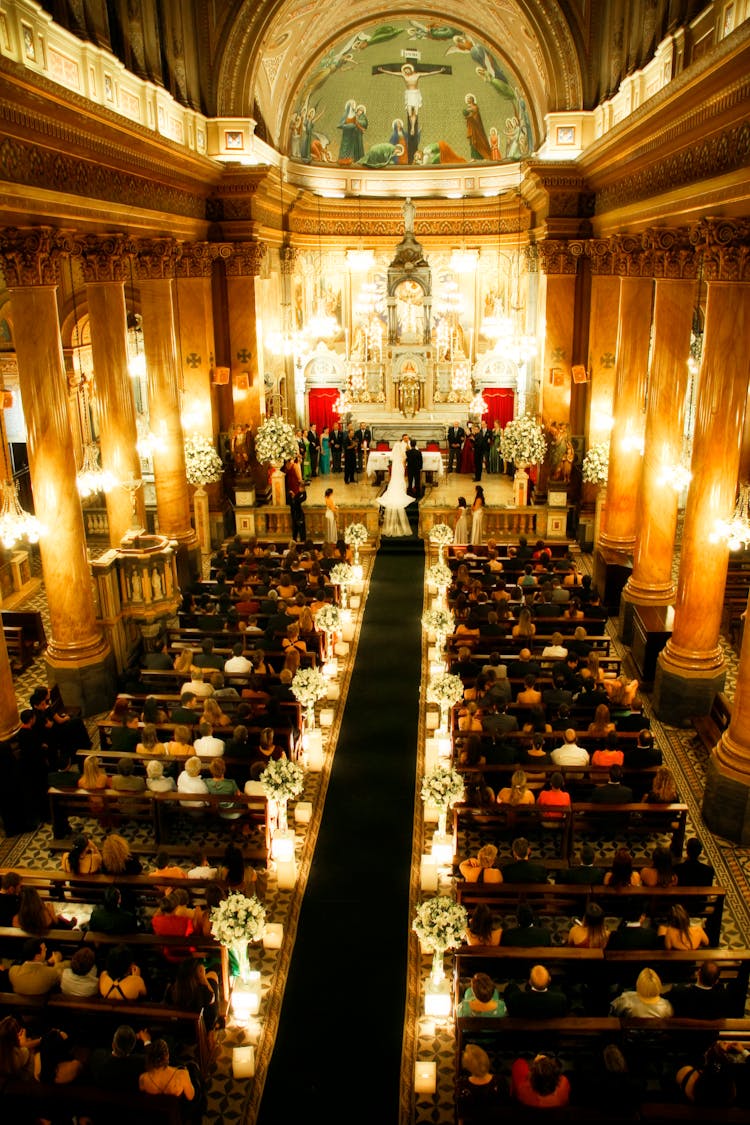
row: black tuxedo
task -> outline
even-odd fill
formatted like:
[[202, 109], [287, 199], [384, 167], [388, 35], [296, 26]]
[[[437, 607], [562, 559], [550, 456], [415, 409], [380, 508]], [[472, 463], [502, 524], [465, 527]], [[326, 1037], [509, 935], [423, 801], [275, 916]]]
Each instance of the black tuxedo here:
[[343, 443], [344, 463], [344, 483], [354, 483], [355, 481], [357, 466], [357, 452], [358, 448], [356, 438], [354, 434], [350, 435], [347, 433], [344, 437]]
[[331, 452], [332, 468], [332, 472], [340, 472], [342, 467], [342, 458], [345, 434], [343, 430], [335, 428], [331, 430], [329, 437], [329, 443]]
[[448, 472], [454, 471], [460, 471], [462, 448], [465, 436], [465, 430], [460, 426], [456, 427], [450, 426], [447, 431], [448, 453]]
[[522, 990], [516, 982], [510, 981], [505, 990], [504, 995], [509, 1015], [526, 1019], [550, 1019], [563, 1017], [567, 1015], [569, 1007], [569, 1003], [566, 996], [559, 990], [552, 988], [542, 991], [535, 991], [529, 988]]
[[357, 444], [357, 465], [358, 471], [362, 471], [364, 464], [365, 449], [369, 449], [372, 440], [370, 427], [366, 427], [363, 429], [361, 428], [355, 431], [355, 440]]
[[422, 453], [418, 448], [410, 446], [407, 450], [405, 455], [407, 475], [407, 490], [409, 494], [417, 499], [421, 499], [421, 474], [423, 462], [423, 457]]
[[309, 444], [310, 454], [311, 473], [312, 477], [318, 476], [318, 465], [320, 449], [320, 436], [311, 429], [307, 433], [307, 440]]
[[473, 439], [475, 468], [474, 481], [480, 481], [482, 477], [482, 470], [484, 466], [484, 461], [489, 451], [489, 431], [480, 429], [473, 434]]

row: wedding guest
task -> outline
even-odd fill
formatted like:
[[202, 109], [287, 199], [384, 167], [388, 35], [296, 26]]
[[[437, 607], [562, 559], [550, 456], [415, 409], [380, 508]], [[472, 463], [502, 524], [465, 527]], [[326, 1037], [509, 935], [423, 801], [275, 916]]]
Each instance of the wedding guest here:
[[187, 1068], [170, 1066], [169, 1047], [164, 1039], [156, 1039], [146, 1046], [146, 1069], [139, 1077], [139, 1088], [142, 1093], [183, 1097], [188, 1101], [193, 1101], [195, 1097], [195, 1089]]
[[642, 970], [637, 977], [635, 991], [625, 991], [613, 1001], [610, 1007], [610, 1014], [616, 1016], [664, 1019], [673, 1016], [672, 1004], [662, 995], [662, 983], [656, 972], [648, 967]]
[[642, 885], [652, 887], [668, 887], [677, 885], [677, 876], [674, 870], [673, 856], [668, 846], [658, 845], [652, 851], [650, 864], [641, 868], [640, 875]]
[[506, 1015], [506, 1006], [499, 993], [494, 981], [486, 973], [478, 972], [472, 976], [470, 985], [466, 989], [457, 1009], [456, 1014], [458, 1018], [475, 1016], [501, 1018]]
[[66, 1032], [53, 1027], [43, 1035], [40, 1041], [38, 1050], [34, 1057], [34, 1076], [40, 1083], [66, 1085], [77, 1081], [82, 1075], [85, 1068], [84, 1063], [74, 1055], [74, 1044]]
[[523, 1105], [542, 1108], [549, 1108], [566, 1106], [570, 1099], [570, 1082], [563, 1072], [558, 1060], [546, 1055], [538, 1054], [530, 1061], [524, 1058], [517, 1058], [511, 1066], [511, 1089], [513, 1097]]
[[466, 932], [466, 940], [469, 945], [482, 945], [495, 946], [500, 944], [502, 936], [502, 928], [494, 926], [492, 913], [488, 905], [484, 903], [477, 903], [468, 920]]
[[105, 839], [102, 846], [102, 871], [107, 874], [138, 875], [142, 873], [142, 866], [139, 860], [132, 852], [128, 841], [118, 833], [110, 833]]
[[174, 777], [164, 775], [164, 765], [162, 761], [156, 759], [152, 759], [147, 763], [146, 770], [146, 785], [148, 790], [155, 793], [175, 791], [176, 783]]
[[700, 921], [691, 925], [691, 920], [685, 908], [679, 903], [674, 903], [669, 908], [666, 923], [659, 926], [657, 932], [664, 941], [664, 949], [669, 950], [695, 950], [709, 945], [709, 939]]
[[85, 835], [77, 834], [74, 838], [72, 847], [69, 852], [64, 852], [61, 861], [61, 870], [75, 874], [94, 874], [99, 871], [102, 861], [101, 853], [95, 843]]
[[497, 804], [520, 805], [533, 805], [535, 801], [534, 793], [529, 789], [526, 775], [524, 771], [519, 769], [514, 772], [511, 778], [511, 785], [503, 788], [497, 793]]
[[71, 997], [86, 998], [97, 996], [99, 991], [98, 980], [98, 972], [95, 961], [94, 951], [88, 945], [78, 949], [71, 958], [70, 965], [63, 970], [60, 985], [62, 995]]
[[138, 965], [133, 962], [131, 950], [127, 945], [121, 944], [112, 948], [107, 957], [106, 965], [99, 978], [99, 993], [105, 999], [111, 1002], [134, 1002], [147, 995], [147, 988]]
[[507, 1085], [502, 1077], [498, 1077], [491, 1071], [489, 1057], [483, 1048], [475, 1044], [467, 1044], [462, 1054], [461, 1065], [464, 1071], [469, 1072], [459, 1077], [456, 1088], [456, 1102], [458, 1118], [469, 1125], [480, 1122], [487, 1122], [500, 1119], [502, 1108], [507, 1102]]
[[502, 873], [494, 865], [498, 850], [494, 844], [487, 844], [478, 850], [477, 856], [468, 858], [459, 864], [460, 872], [467, 882], [498, 883], [503, 881]]
[[14, 1079], [29, 1080], [33, 1078], [34, 1054], [41, 1040], [28, 1035], [25, 1027], [11, 1014], [0, 1020], [0, 1079], [6, 1081]]
[[607, 926], [603, 910], [597, 903], [590, 902], [587, 906], [582, 920], [576, 920], [568, 933], [567, 944], [580, 948], [605, 948], [609, 940], [610, 932]]
[[116, 934], [125, 934], [134, 932], [137, 928], [137, 923], [135, 914], [123, 908], [121, 891], [115, 886], [109, 886], [105, 891], [103, 903], [96, 906], [91, 914], [89, 922], [89, 930], [95, 933]]

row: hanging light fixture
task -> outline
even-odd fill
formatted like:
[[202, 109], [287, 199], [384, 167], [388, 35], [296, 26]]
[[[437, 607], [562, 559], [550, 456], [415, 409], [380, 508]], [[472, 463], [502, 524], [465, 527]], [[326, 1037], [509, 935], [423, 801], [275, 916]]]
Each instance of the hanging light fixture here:
[[319, 289], [316, 299], [315, 311], [305, 326], [304, 332], [310, 341], [327, 340], [337, 335], [340, 327], [338, 321], [331, 315], [327, 313], [325, 307], [321, 228], [320, 197], [318, 197], [318, 267]]
[[12, 395], [3, 391], [2, 407], [0, 411], [0, 435], [3, 451], [4, 478], [0, 486], [0, 542], [4, 548], [9, 550], [23, 539], [33, 544], [38, 542], [44, 531], [44, 527], [37, 517], [25, 511], [21, 506], [18, 494], [18, 483], [14, 480], [10, 461], [4, 415], [6, 405], [12, 405]]
[[[140, 350], [140, 340], [142, 331], [140, 315], [135, 312], [134, 283], [133, 256], [131, 255], [129, 260], [131, 291], [131, 313], [128, 319], [128, 327], [131, 328], [131, 317], [135, 347], [128, 361], [128, 371], [131, 377], [138, 379], [144, 378], [147, 372], [146, 365], [145, 353]], [[130, 351], [130, 332], [128, 342]]]
[[83, 454], [83, 462], [76, 475], [76, 484], [80, 497], [84, 499], [99, 493], [107, 493], [118, 486], [118, 480], [112, 473], [102, 468], [99, 461], [99, 448], [92, 434], [88, 388], [93, 372], [89, 374], [84, 370], [80, 362], [80, 350], [81, 346], [72, 262], [69, 257], [70, 280], [73, 303], [75, 338], [73, 349], [73, 365], [78, 377], [79, 413]]
[[729, 520], [717, 519], [713, 530], [709, 535], [709, 541], [713, 543], [724, 541], [730, 551], [737, 551], [743, 548], [747, 548], [750, 543], [750, 483], [742, 482], [739, 487], [739, 491], [733, 514]]

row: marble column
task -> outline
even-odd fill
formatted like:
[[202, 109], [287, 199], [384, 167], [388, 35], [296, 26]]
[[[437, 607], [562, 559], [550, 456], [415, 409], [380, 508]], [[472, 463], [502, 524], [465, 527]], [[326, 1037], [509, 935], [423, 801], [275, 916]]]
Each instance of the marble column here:
[[264, 412], [264, 390], [260, 383], [258, 371], [256, 309], [256, 281], [266, 249], [264, 243], [234, 242], [230, 258], [226, 259], [227, 298], [233, 414], [233, 422], [247, 424], [255, 429], [262, 419]]
[[[136, 448], [137, 436], [134, 397], [128, 369], [127, 336], [127, 315], [124, 287], [129, 271], [128, 245], [122, 234], [101, 238], [91, 235], [82, 242], [81, 263], [86, 285], [96, 392], [101, 426], [101, 466], [112, 473], [119, 482], [141, 480], [140, 460]], [[142, 528], [146, 527], [145, 504], [142, 487], [135, 492], [135, 519], [130, 493], [120, 484], [105, 495], [108, 519], [110, 546], [117, 547], [135, 522]]]
[[600, 538], [600, 548], [629, 555], [635, 544], [638, 524], [639, 498], [642, 463], [641, 447], [644, 431], [644, 399], [647, 373], [653, 285], [651, 277], [621, 277], [614, 402], [614, 424], [610, 440], [609, 467], [606, 517]]
[[175, 296], [178, 356], [178, 377], [184, 393], [182, 406], [183, 424], [188, 420], [188, 432], [198, 431], [212, 441], [220, 428], [215, 391], [211, 384], [211, 372], [214, 365], [214, 336], [212, 290], [212, 268], [215, 255], [211, 243], [183, 243], [176, 267]]
[[[719, 639], [728, 557], [727, 542], [712, 542], [710, 534], [718, 517], [729, 517], [734, 507], [748, 385], [747, 342], [750, 338], [750, 284], [739, 284], [737, 279], [736, 256], [722, 246], [719, 263], [704, 254], [704, 276], [709, 278], [701, 369], [698, 378], [691, 480], [685, 512], [673, 631], [658, 659], [652, 706], [658, 718], [673, 725], [689, 725], [691, 716], [709, 713], [714, 693], [724, 687], [725, 665]], [[729, 274], [734, 280], [721, 279]]]
[[179, 251], [176, 243], [170, 239], [139, 240], [137, 247], [136, 270], [139, 282], [144, 348], [148, 377], [149, 418], [151, 431], [158, 440], [153, 459], [159, 532], [177, 543], [178, 572], [180, 583], [183, 587], [200, 576], [200, 550], [191, 521], [191, 506], [186, 474], [177, 367], [174, 307], [174, 287], [175, 265]]
[[620, 283], [620, 278], [606, 272], [597, 259], [592, 257], [592, 263], [588, 363], [588, 371], [590, 380], [587, 424], [588, 448], [609, 439], [612, 428]]
[[10, 294], [22, 401], [27, 430], [29, 462], [36, 514], [44, 527], [39, 544], [51, 629], [46, 658], [49, 682], [58, 684], [67, 705], [81, 707], [86, 715], [110, 708], [115, 685], [114, 659], [96, 618], [81, 506], [76, 485], [76, 465], [67, 409], [67, 387], [59, 328], [57, 297], [59, 258], [71, 249], [66, 237], [46, 227], [29, 231], [7, 230], [0, 235], [0, 256]]
[[[688, 360], [695, 296], [695, 279], [673, 280], [658, 278], [655, 283], [652, 357], [648, 385], [644, 455], [637, 538], [634, 552], [632, 573], [623, 590], [620, 612], [619, 635], [625, 644], [633, 642], [633, 606], [665, 606], [673, 603], [675, 592], [672, 569], [675, 536], [677, 527], [679, 494], [664, 471], [681, 463], [688, 382]], [[687, 273], [696, 271], [692, 265]]]
[[4, 636], [0, 630], [0, 742], [10, 739], [18, 730], [20, 726], [20, 719], [10, 661]]

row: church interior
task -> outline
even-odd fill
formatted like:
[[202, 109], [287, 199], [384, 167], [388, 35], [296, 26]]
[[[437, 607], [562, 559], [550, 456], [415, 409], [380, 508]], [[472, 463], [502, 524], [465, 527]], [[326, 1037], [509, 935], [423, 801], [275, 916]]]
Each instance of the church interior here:
[[[202, 1120], [272, 1125], [314, 1108], [334, 1122], [338, 1095], [358, 1097], [357, 1121], [470, 1125], [462, 1048], [478, 1044], [512, 1092], [485, 1120], [516, 1120], [512, 1053], [554, 1053], [564, 1067], [597, 1036], [623, 1046], [606, 1005], [535, 1038], [533, 1025], [488, 1032], [455, 1014], [477, 966], [500, 982], [529, 973], [529, 960], [472, 959], [470, 943], [418, 940], [411, 921], [433, 897], [463, 903], [459, 863], [495, 839], [501, 868], [524, 820], [463, 819], [466, 798], [424, 808], [422, 781], [435, 768], [456, 768], [472, 722], [473, 680], [445, 704], [434, 681], [485, 647], [462, 622], [471, 581], [492, 591], [493, 551], [517, 577], [509, 549], [538, 542], [587, 584], [601, 596], [602, 676], [633, 683], [664, 762], [677, 778], [679, 843], [697, 836], [716, 877], [710, 954], [747, 989], [750, 955], [750, 640], [744, 634], [750, 546], [750, 0], [475, 0], [464, 10], [432, 0], [397, 7], [300, 0], [0, 0], [0, 438], [3, 456], [0, 517], [0, 741], [7, 778], [17, 778], [33, 689], [48, 684], [110, 773], [118, 769], [108, 726], [118, 695], [166, 691], [191, 592], [210, 598], [229, 558], [266, 573], [251, 549], [269, 544], [279, 584], [285, 552], [363, 532], [343, 542], [341, 564], [360, 568], [326, 590], [344, 617], [314, 641], [329, 693], [296, 707], [287, 749], [306, 775], [290, 806], [253, 825], [253, 785], [235, 815], [251, 825], [244, 836], [218, 804], [211, 828], [157, 821], [183, 868], [196, 841], [217, 856], [229, 840], [268, 859], [265, 913], [269, 939], [253, 934], [255, 1007], [232, 1022], [231, 980], [247, 981], [207, 926], [202, 939], [220, 979], [220, 1022], [197, 1030]], [[134, 897], [157, 850], [145, 825], [120, 813], [106, 828], [91, 799], [80, 818], [23, 822], [9, 787], [3, 800], [0, 872], [17, 871], [81, 920], [101, 884], [69, 886], [59, 873], [62, 841], [118, 827], [144, 858]], [[575, 794], [569, 834], [529, 820], [529, 837], [550, 872], [578, 858]], [[606, 866], [623, 843], [645, 867], [655, 838], [636, 841], [642, 808], [629, 831], [617, 817], [588, 836]], [[388, 522], [387, 505], [404, 436], [421, 454], [400, 531]], [[78, 1104], [70, 1087], [65, 1120], [115, 1121], [113, 1099]], [[750, 1046], [742, 998], [713, 1036]], [[24, 929], [2, 917], [3, 972], [18, 961]], [[671, 1119], [654, 1075], [636, 1121]], [[171, 651], [160, 682], [131, 676], [168, 638]], [[663, 1030], [665, 1058], [702, 1058], [688, 1027], [679, 1043]], [[551, 929], [555, 974], [565, 975], [566, 936], [559, 918]], [[0, 991], [3, 1016], [35, 1021], [6, 984]], [[506, 925], [521, 903], [499, 893], [485, 900]], [[45, 1118], [26, 1093], [13, 1094], [21, 1121]], [[569, 1113], [593, 1120], [574, 1080]], [[357, 993], [352, 1007], [334, 997], [336, 978]], [[127, 1111], [154, 1113], [135, 1089]], [[506, 630], [501, 659], [508, 665], [517, 635]], [[439, 607], [452, 611], [447, 634], [434, 626]], [[358, 948], [340, 949], [350, 920]], [[703, 918], [708, 895], [689, 900]], [[204, 876], [194, 891], [206, 914]], [[154, 1100], [170, 1121], [172, 1098]], [[540, 916], [556, 912], [530, 894]], [[465, 538], [455, 529], [466, 501]]]

